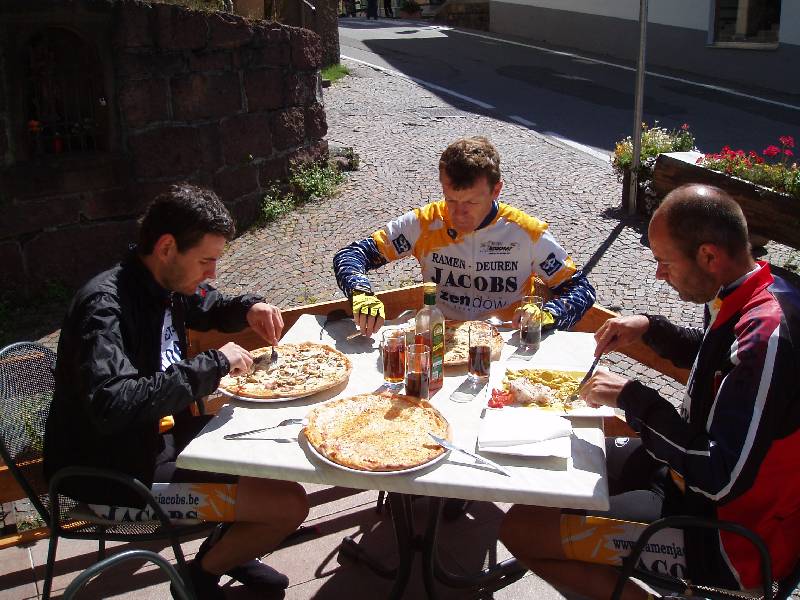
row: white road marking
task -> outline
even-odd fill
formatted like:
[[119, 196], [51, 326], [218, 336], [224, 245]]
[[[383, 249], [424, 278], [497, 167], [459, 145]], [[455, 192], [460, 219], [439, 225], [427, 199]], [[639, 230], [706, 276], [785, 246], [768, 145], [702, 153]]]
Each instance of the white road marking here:
[[[426, 81], [421, 79], [409, 76], [397, 71], [345, 55], [341, 55], [342, 59], [348, 60], [365, 65], [390, 75], [404, 78], [427, 88], [433, 89], [458, 98], [488, 110], [496, 110], [494, 106], [470, 97]], [[606, 162], [610, 162], [610, 156], [606, 153], [600, 151], [580, 143], [561, 136], [553, 132], [545, 132], [541, 135], [552, 138], [566, 145]], [[508, 118], [526, 127], [535, 128], [535, 123], [516, 115], [508, 115]]]
[[520, 116], [516, 115], [509, 115], [510, 119], [524, 126], [529, 127], [535, 127], [536, 123], [528, 120]]
[[564, 137], [554, 132], [546, 131], [548, 132], [542, 132], [543, 135], [555, 139], [564, 144], [580, 151], [588, 154], [604, 162], [610, 163], [611, 158], [610, 154], [594, 148]]
[[371, 63], [341, 54], [341, 58], [365, 65], [391, 75], [401, 77], [419, 84], [425, 87], [450, 95], [487, 110], [493, 110], [497, 107], [449, 89], [406, 74]]
[[[575, 53], [555, 50], [531, 44], [505, 39], [483, 34], [452, 28], [450, 30], [460, 34], [466, 35], [536, 50], [554, 55], [575, 58], [592, 63], [628, 71], [635, 72], [636, 68], [608, 61], [592, 58]], [[731, 88], [691, 80], [646, 70], [646, 74], [653, 77], [682, 83], [735, 96], [785, 108], [800, 111], [800, 105], [796, 105], [741, 92]], [[442, 31], [448, 28], [443, 26]]]

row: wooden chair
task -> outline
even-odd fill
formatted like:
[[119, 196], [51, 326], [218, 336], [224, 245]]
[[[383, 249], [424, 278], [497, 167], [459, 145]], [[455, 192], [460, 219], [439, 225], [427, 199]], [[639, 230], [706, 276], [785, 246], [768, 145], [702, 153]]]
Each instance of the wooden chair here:
[[[146, 486], [136, 479], [114, 471], [80, 467], [68, 467], [59, 471], [46, 486], [42, 471], [44, 431], [52, 400], [54, 385], [53, 369], [56, 355], [44, 346], [31, 342], [20, 342], [0, 349], [0, 423], [0, 456], [41, 517], [51, 530], [42, 596], [46, 600], [50, 595], [57, 548], [59, 538], [98, 540], [98, 562], [105, 558], [105, 540], [134, 542], [165, 539], [171, 543], [181, 573], [186, 575], [186, 564], [178, 538], [209, 533], [217, 523], [204, 522], [188, 525], [173, 525], [166, 513], [156, 501]], [[74, 477], [85, 478], [89, 477], [116, 482], [127, 487], [139, 496], [158, 516], [158, 520], [134, 522], [107, 522], [82, 513], [77, 517], [78, 502], [59, 492], [63, 483]]]

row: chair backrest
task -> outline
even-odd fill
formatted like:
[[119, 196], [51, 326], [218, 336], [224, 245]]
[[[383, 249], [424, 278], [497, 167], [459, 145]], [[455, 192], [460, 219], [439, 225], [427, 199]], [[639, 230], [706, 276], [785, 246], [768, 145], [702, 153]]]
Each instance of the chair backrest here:
[[64, 600], [73, 600], [81, 589], [94, 577], [103, 571], [122, 562], [134, 559], [142, 559], [152, 562], [164, 571], [170, 580], [172, 594], [180, 600], [189, 600], [195, 597], [187, 591], [186, 586], [177, 571], [166, 559], [152, 551], [141, 549], [124, 551], [109, 557], [93, 565], [81, 573], [66, 589], [63, 596]]
[[54, 386], [55, 353], [43, 345], [32, 342], [19, 342], [0, 349], [0, 438], [0, 454], [13, 475], [43, 518], [49, 523], [47, 486], [44, 480], [41, 462], [42, 458], [45, 426], [51, 405]]

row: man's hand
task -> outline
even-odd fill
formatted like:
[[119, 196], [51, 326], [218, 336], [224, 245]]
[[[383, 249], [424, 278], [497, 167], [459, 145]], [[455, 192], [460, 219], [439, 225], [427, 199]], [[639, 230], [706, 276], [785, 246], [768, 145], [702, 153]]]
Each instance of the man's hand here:
[[634, 315], [633, 316], [619, 317], [613, 318], [608, 320], [599, 327], [594, 336], [596, 341], [596, 345], [595, 356], [614, 351], [631, 343], [638, 341], [647, 331], [649, 327], [649, 321], [645, 315]]
[[540, 321], [543, 331], [554, 326], [555, 318], [549, 311], [542, 309], [541, 310], [534, 304], [524, 304], [516, 309], [512, 318], [512, 325], [516, 328], [520, 326], [520, 323], [524, 314], [529, 314], [533, 318]]
[[249, 352], [234, 342], [229, 342], [219, 349], [227, 358], [230, 364], [229, 374], [235, 376], [248, 372], [253, 362], [253, 358]]
[[385, 311], [383, 303], [377, 297], [361, 292], [355, 291], [352, 298], [353, 316], [354, 320], [359, 329], [364, 336], [370, 336], [379, 330], [383, 324], [385, 319]]
[[581, 389], [579, 394], [580, 398], [584, 399], [589, 405], [595, 407], [601, 405], [617, 408], [617, 399], [623, 388], [630, 380], [614, 373], [609, 372], [604, 368], [595, 371], [592, 376]]
[[275, 306], [261, 302], [252, 305], [247, 314], [247, 321], [251, 328], [271, 345], [277, 345], [280, 339], [284, 324], [280, 310]]

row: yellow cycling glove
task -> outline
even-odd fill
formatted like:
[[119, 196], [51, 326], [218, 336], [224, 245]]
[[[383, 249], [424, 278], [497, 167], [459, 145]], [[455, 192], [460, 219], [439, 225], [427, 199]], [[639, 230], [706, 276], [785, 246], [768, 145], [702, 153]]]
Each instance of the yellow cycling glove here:
[[529, 314], [537, 320], [541, 322], [542, 329], [547, 329], [553, 327], [555, 320], [553, 315], [548, 311], [540, 308], [534, 304], [526, 304], [521, 306], [521, 310]]
[[354, 317], [360, 314], [364, 314], [373, 317], [379, 317], [385, 320], [385, 311], [384, 306], [381, 300], [375, 296], [359, 291], [353, 293], [352, 301], [353, 313]]

